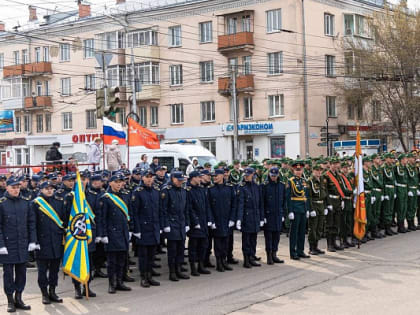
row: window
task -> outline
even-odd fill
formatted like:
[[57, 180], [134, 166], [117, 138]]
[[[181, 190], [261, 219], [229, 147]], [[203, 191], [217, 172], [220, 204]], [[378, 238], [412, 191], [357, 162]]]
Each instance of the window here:
[[86, 110], [86, 128], [89, 129], [95, 129], [97, 128], [96, 115], [96, 110]]
[[127, 123], [126, 122], [126, 109], [122, 107], [120, 108], [119, 109], [118, 115], [119, 117], [119, 121], [122, 126], [125, 127]]
[[64, 96], [70, 96], [71, 94], [71, 78], [64, 78], [62, 79], [61, 80], [61, 95]]
[[326, 70], [326, 76], [329, 77], [334, 77], [335, 75], [335, 56], [327, 55], [325, 56]]
[[227, 24], [226, 22], [227, 28], [227, 34], [236, 34], [237, 32], [237, 18], [235, 17], [228, 17], [227, 20]]
[[17, 133], [21, 133], [21, 118], [20, 116], [16, 116], [15, 119], [15, 132]]
[[372, 120], [375, 121], [380, 121], [381, 119], [381, 105], [379, 101], [375, 100], [372, 103]]
[[228, 68], [233, 72], [237, 72], [238, 68], [238, 57], [230, 57], [232, 58], [228, 58]]
[[209, 22], [205, 22], [199, 23], [199, 29], [200, 35], [199, 33], [200, 43], [208, 43], [212, 42], [212, 23], [210, 20]]
[[144, 30], [139, 30], [132, 32], [129, 33], [127, 37], [127, 45], [130, 49], [132, 47], [149, 46], [157, 46], [158, 44], [158, 32], [151, 29], [142, 29]]
[[45, 131], [47, 132], [51, 132], [51, 115], [50, 113], [46, 113], [45, 116]]
[[181, 34], [181, 27], [179, 24], [178, 26], [170, 27], [169, 28], [169, 47], [175, 47], [180, 46], [182, 45]]
[[145, 128], [147, 125], [147, 108], [144, 106], [140, 106], [139, 111], [139, 121], [140, 125], [144, 126]]
[[90, 91], [94, 91], [95, 89], [95, 74], [91, 74], [89, 75], [85, 75], [85, 90]]
[[363, 108], [362, 104], [358, 104], [357, 107], [357, 120], [363, 120]]
[[62, 129], [65, 130], [72, 130], [72, 112], [66, 112], [62, 113]]
[[200, 67], [200, 80], [202, 83], [205, 82], [213, 82], [214, 78], [214, 72], [213, 61], [205, 61], [199, 63]]
[[270, 139], [271, 153], [271, 158], [281, 158], [285, 157], [285, 137], [274, 137]]
[[244, 75], [248, 75], [251, 74], [252, 70], [251, 65], [251, 56], [243, 56], [242, 59], [243, 69], [243, 73]]
[[244, 119], [252, 119], [253, 117], [253, 108], [252, 97], [244, 97]]
[[23, 116], [24, 118], [24, 132], [27, 133], [31, 132], [31, 123], [30, 116], [28, 115]]
[[268, 56], [268, 74], [271, 75], [275, 75], [283, 73], [283, 57], [282, 52], [276, 52], [274, 53], [269, 53]]
[[45, 96], [49, 96], [50, 94], [49, 81], [44, 81], [44, 86]]
[[19, 51], [14, 51], [13, 53], [13, 57], [14, 63], [15, 65], [19, 65], [20, 63], [20, 55]]
[[180, 124], [184, 123], [184, 117], [183, 104], [172, 104], [171, 107], [171, 123], [174, 124]]
[[250, 15], [246, 15], [242, 16], [242, 32], [251, 32], [251, 19]]
[[49, 62], [49, 48], [48, 46], [44, 46], [43, 49], [43, 61], [45, 62]]
[[41, 62], [41, 49], [40, 47], [36, 47], [35, 50], [35, 62], [37, 63]]
[[66, 61], [70, 61], [70, 44], [60, 44], [59, 48], [60, 52], [60, 60], [61, 62]]
[[158, 106], [152, 106], [150, 107], [151, 115], [151, 126], [157, 126], [158, 124]]
[[94, 49], [94, 39], [87, 39], [83, 41], [83, 44], [84, 58], [90, 58], [94, 57], [95, 52]]
[[336, 108], [336, 97], [334, 96], [326, 96], [326, 100], [327, 116], [330, 117], [337, 117]]
[[0, 53], [0, 69], [3, 69], [4, 65], [4, 53]]
[[214, 155], [216, 155], [216, 140], [202, 140], [201, 142], [202, 146], [208, 150]]
[[107, 70], [107, 83], [109, 87], [116, 86], [125, 86], [126, 84], [126, 71], [125, 67], [119, 66], [112, 66], [114, 67], [109, 67]]
[[326, 13], [324, 15], [324, 34], [330, 36], [334, 36], [334, 15]]
[[159, 69], [160, 71], [159, 63], [155, 62], [143, 62], [145, 63], [136, 64], [135, 67], [135, 72], [136, 82], [139, 86], [136, 86], [136, 90], [140, 90], [140, 85], [140, 84], [145, 85], [156, 85], [160, 84], [160, 78]]
[[368, 23], [366, 17], [362, 16], [363, 15], [351, 14], [345, 14], [344, 17], [344, 24], [345, 30], [344, 34], [348, 36], [352, 36], [353, 35], [365, 37], [370, 37], [370, 31]]
[[267, 31], [268, 33], [277, 32], [281, 31], [282, 26], [281, 13], [281, 9], [277, 9], [275, 10], [271, 10], [266, 12], [267, 27]]
[[36, 117], [36, 128], [38, 133], [42, 133], [43, 131], [43, 122], [44, 122], [43, 118], [44, 118], [42, 114], [37, 114]]
[[280, 95], [270, 95], [269, 98], [269, 116], [272, 117], [283, 116], [284, 114], [284, 95], [282, 94]]
[[182, 65], [172, 65], [169, 67], [170, 73], [170, 84], [171, 86], [178, 85], [182, 85], [183, 83], [183, 76]]
[[16, 164], [18, 165], [22, 165], [23, 164], [22, 157], [22, 149], [18, 148], [20, 149], [15, 149], [16, 160]]
[[22, 58], [23, 64], [28, 64], [29, 62], [29, 56], [28, 51], [27, 49], [23, 49], [22, 52]]
[[41, 81], [37, 81], [36, 84], [36, 95], [39, 96], [43, 96], [42, 91], [42, 83]]
[[206, 102], [201, 102], [201, 121], [204, 122], [208, 122], [215, 121], [215, 102], [213, 101], [204, 101]]
[[24, 148], [23, 151], [25, 161], [24, 161], [26, 165], [29, 165], [30, 163], [30, 152], [28, 148]]
[[352, 104], [348, 104], [347, 107], [347, 116], [349, 120], [354, 120], [354, 108]]
[[[235, 115], [235, 108], [233, 98], [230, 98], [229, 101], [229, 117], [230, 121], [234, 121]], [[236, 113], [238, 117], [239, 100], [237, 97], [236, 102]]]
[[344, 61], [345, 75], [352, 75], [354, 70], [353, 53], [352, 51], [348, 51], [344, 53]]

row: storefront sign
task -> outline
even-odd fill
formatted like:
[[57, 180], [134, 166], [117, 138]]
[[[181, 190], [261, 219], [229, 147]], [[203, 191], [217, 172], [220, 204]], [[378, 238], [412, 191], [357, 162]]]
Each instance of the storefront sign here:
[[103, 134], [81, 134], [77, 135], [73, 135], [72, 138], [73, 143], [88, 143], [92, 142], [95, 138], [99, 137], [103, 138]]
[[[240, 135], [251, 134], [269, 134], [273, 132], [273, 123], [269, 122], [256, 122], [252, 123], [242, 123], [238, 124], [238, 134]], [[232, 124], [226, 124], [228, 125], [224, 125], [224, 133], [227, 134], [233, 134], [234, 130], [234, 125]]]
[[0, 111], [0, 132], [12, 132], [14, 131], [13, 118], [13, 111], [9, 111]]

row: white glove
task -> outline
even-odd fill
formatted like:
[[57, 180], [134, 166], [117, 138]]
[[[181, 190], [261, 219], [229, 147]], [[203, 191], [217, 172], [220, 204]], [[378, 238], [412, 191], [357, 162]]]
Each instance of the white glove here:
[[284, 222], [285, 218], [283, 216], [282, 218], [282, 222]]
[[306, 218], [310, 218], [309, 217], [310, 214], [308, 210], [306, 213]]
[[311, 217], [316, 217], [317, 213], [316, 215], [316, 211], [311, 211], [310, 214]]
[[327, 208], [328, 210], [332, 211], [333, 210], [333, 206], [332, 205], [328, 205]]
[[408, 194], [409, 197], [413, 197], [414, 195], [412, 191], [409, 191]]
[[168, 226], [169, 227], [164, 227], [163, 231], [166, 233], [170, 233], [171, 232], [171, 228]]
[[264, 219], [264, 224], [268, 223], [267, 222], [267, 219], [265, 217]]
[[133, 233], [131, 232], [129, 232], [129, 240], [131, 240], [132, 236]]
[[141, 233], [133, 233], [133, 234], [136, 238], [141, 239]]
[[263, 227], [264, 225], [264, 221], [260, 221], [260, 227]]
[[101, 237], [96, 237], [95, 240], [96, 245], [97, 244], [101, 242], [102, 241]]
[[420, 196], [420, 190], [417, 190], [417, 196]]
[[0, 247], [0, 255], [8, 255], [8, 252], [6, 247], [2, 247], [1, 249]]
[[357, 203], [353, 202], [353, 208], [356, 209], [356, 204]]
[[384, 196], [381, 196], [381, 201], [384, 201], [385, 200]]
[[209, 228], [212, 224], [212, 222], [209, 222], [207, 223], [208, 225]]
[[387, 195], [385, 195], [384, 198], [386, 200], [390, 200], [390, 197]]
[[187, 226], [186, 225], [185, 230], [187, 234], [188, 232], [190, 229], [190, 228], [191, 227]]
[[396, 193], [395, 195], [394, 193], [394, 199], [398, 198], [397, 197]]
[[358, 194], [357, 193], [357, 189], [354, 189], [353, 192], [354, 195]]
[[164, 233], [162, 232], [164, 231], [160, 230], [160, 234]]
[[345, 207], [345, 202], [343, 201], [341, 201], [341, 208], [344, 209]]
[[216, 226], [214, 222], [211, 226], [211, 229], [216, 229]]
[[107, 244], [109, 243], [108, 237], [103, 237], [102, 239], [102, 243]]
[[324, 209], [324, 214], [325, 216], [328, 215], [328, 208]]
[[236, 224], [236, 226], [237, 230], [241, 230], [241, 222], [239, 219]]
[[234, 221], [229, 221], [229, 228], [234, 226], [235, 225]]
[[201, 228], [200, 224], [196, 224], [198, 225], [194, 226], [195, 229], [200, 229]]
[[28, 250], [29, 251], [31, 252], [32, 251], [36, 250], [37, 247], [35, 243], [29, 243]]
[[38, 244], [36, 244], [36, 248], [34, 249], [39, 250], [40, 250], [40, 245]]
[[288, 216], [289, 220], [294, 220], [294, 213], [292, 212], [291, 213], [290, 212]]
[[374, 204], [375, 202], [375, 197], [371, 197], [371, 204]]

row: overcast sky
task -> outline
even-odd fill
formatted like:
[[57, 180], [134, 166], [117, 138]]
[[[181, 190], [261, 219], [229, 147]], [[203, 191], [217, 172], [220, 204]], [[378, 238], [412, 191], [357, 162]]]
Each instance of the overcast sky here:
[[[47, 10], [50, 10], [49, 14], [55, 9], [58, 11], [67, 11], [77, 9], [77, 0], [0, 0], [0, 20], [6, 23], [6, 28], [10, 29], [18, 24], [23, 25], [27, 23], [28, 17], [28, 5], [33, 5], [38, 7], [37, 10], [40, 17], [47, 14]], [[115, 5], [115, 0], [90, 0], [94, 11], [98, 10], [103, 11], [105, 6], [109, 7]], [[163, 5], [169, 3], [176, 2], [177, 0], [127, 0], [127, 2], [138, 3], [142, 3], [147, 6], [151, 3]], [[409, 6], [414, 9], [420, 9], [420, 0], [408, 0]], [[394, 3], [399, 1], [397, 0], [389, 0]], [[178, 0], [180, 2], [183, 0]]]

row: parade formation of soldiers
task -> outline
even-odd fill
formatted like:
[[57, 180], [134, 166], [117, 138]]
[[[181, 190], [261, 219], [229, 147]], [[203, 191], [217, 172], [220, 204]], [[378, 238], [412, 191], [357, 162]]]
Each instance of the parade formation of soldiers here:
[[[233, 255], [234, 235], [241, 233], [243, 268], [261, 267], [260, 257], [256, 253], [258, 233], [263, 230], [267, 265], [285, 263], [278, 256], [280, 236], [284, 232], [289, 238], [289, 253], [292, 260], [308, 259], [312, 255], [325, 255], [325, 249], [320, 248], [320, 239], [326, 238], [328, 252], [340, 251], [359, 244], [353, 233], [356, 188], [353, 158], [319, 157], [305, 160], [281, 159], [258, 161], [234, 161], [229, 167], [226, 163], [198, 165], [186, 177], [180, 169], [173, 169], [168, 173], [166, 167], [155, 163], [154, 168], [123, 169], [112, 173], [107, 171], [82, 171], [80, 175], [87, 202], [95, 215], [92, 225], [93, 242], [89, 244], [90, 281], [96, 278], [109, 278], [108, 294], [132, 290], [124, 283], [136, 281], [129, 275], [133, 255], [137, 257], [142, 287], [159, 286], [159, 262], [166, 246], [170, 281], [178, 281], [211, 274], [213, 268], [220, 272], [233, 270], [232, 266], [240, 263]], [[0, 176], [0, 262], [3, 266], [3, 286], [8, 302], [8, 312], [14, 312], [18, 309], [29, 310], [30, 306], [23, 303], [22, 296], [26, 281], [26, 269], [31, 258], [36, 261], [39, 285], [43, 304], [62, 303], [62, 299], [57, 294], [58, 276], [63, 256], [63, 242], [74, 197], [73, 190], [77, 174], [45, 173], [40, 172], [31, 176]], [[363, 157], [363, 171], [367, 220], [366, 233], [361, 243], [419, 229], [420, 201], [418, 151], [413, 151], [407, 154], [394, 152]], [[80, 299], [85, 295], [96, 297], [89, 285], [84, 286], [73, 278], [75, 298]], [[309, 251], [305, 252], [306, 232], [308, 236]]]

